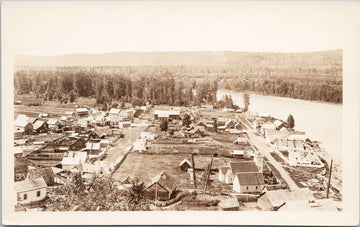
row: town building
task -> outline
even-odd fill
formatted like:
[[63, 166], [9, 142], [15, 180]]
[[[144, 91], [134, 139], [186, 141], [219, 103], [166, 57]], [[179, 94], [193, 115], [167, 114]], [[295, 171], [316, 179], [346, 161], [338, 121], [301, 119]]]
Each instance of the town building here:
[[53, 131], [56, 131], [61, 128], [62, 124], [61, 124], [60, 120], [56, 119], [49, 119], [47, 122], [49, 129]]
[[24, 134], [32, 134], [33, 132], [33, 125], [26, 120], [28, 119], [22, 118], [17, 118], [14, 122], [14, 131], [16, 132], [20, 132]]
[[76, 111], [76, 115], [79, 117], [88, 117], [89, 115], [89, 110], [86, 108], [77, 108]]
[[261, 173], [251, 172], [237, 172], [234, 179], [233, 184], [233, 190], [239, 193], [260, 193], [264, 190], [265, 186], [264, 178], [262, 174]]
[[157, 120], [179, 120], [181, 119], [180, 114], [180, 110], [155, 110], [154, 113], [154, 119]]
[[33, 131], [36, 133], [43, 133], [47, 132], [49, 128], [47, 122], [41, 120], [37, 120], [34, 124], [33, 127]]
[[162, 172], [153, 178], [150, 183], [145, 189], [146, 195], [149, 198], [156, 200], [168, 200], [175, 197], [177, 189], [177, 184], [176, 184], [174, 179], [169, 174], [164, 171], [162, 171]]
[[259, 171], [258, 167], [256, 166], [255, 162], [251, 161], [243, 161], [239, 162], [231, 162], [230, 164], [230, 168], [227, 172], [225, 176], [225, 183], [230, 184], [232, 184], [237, 173], [258, 173]]
[[19, 181], [15, 182], [15, 188], [17, 195], [17, 200], [18, 204], [28, 204], [41, 201], [45, 199], [47, 195], [47, 191], [46, 190], [47, 186], [45, 180], [41, 177], [42, 178], [38, 178], [30, 179], [28, 178], [22, 181]]

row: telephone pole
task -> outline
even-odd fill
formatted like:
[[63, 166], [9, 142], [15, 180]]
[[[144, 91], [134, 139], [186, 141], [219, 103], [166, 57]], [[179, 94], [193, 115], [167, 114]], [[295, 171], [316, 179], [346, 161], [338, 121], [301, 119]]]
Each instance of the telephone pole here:
[[327, 196], [326, 196], [328, 200], [329, 196], [329, 190], [331, 185], [331, 181], [332, 169], [333, 159], [331, 159], [330, 170], [328, 184], [327, 192]]

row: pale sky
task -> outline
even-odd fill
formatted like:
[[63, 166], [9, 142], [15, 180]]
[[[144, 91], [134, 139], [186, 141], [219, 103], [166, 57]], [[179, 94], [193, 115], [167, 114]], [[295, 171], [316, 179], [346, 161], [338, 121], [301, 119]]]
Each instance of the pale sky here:
[[354, 18], [348, 2], [236, 2], [232, 1], [224, 2], [206, 2], [202, 1], [194, 2], [185, 1], [181, 2], [145, 2], [141, 1], [133, 2], [109, 2], [2, 2], [3, 33], [10, 33], [4, 41], [15, 54], [48, 55], [57, 55], [75, 53], [98, 53], [124, 51], [190, 51], [205, 50], [260, 51], [291, 52], [342, 49], [354, 27], [348, 26]]

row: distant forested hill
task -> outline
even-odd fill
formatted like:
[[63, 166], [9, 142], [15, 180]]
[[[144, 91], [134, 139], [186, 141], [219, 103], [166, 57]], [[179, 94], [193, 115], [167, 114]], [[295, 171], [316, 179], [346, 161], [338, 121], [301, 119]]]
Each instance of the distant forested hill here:
[[342, 50], [299, 53], [264, 53], [242, 52], [219, 51], [217, 52], [204, 51], [196, 52], [121, 52], [101, 54], [76, 54], [56, 56], [33, 56], [19, 55], [15, 57], [15, 65], [30, 66], [220, 66], [232, 68], [237, 71], [250, 72], [261, 68], [265, 71], [283, 72], [290, 70], [297, 72], [309, 72], [325, 74], [330, 74], [334, 76], [341, 76], [342, 66]]

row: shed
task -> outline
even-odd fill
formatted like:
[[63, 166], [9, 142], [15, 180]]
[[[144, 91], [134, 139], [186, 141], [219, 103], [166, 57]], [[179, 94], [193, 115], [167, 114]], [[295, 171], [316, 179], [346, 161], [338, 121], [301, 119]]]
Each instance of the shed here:
[[239, 203], [237, 199], [237, 198], [233, 197], [235, 198], [225, 199], [220, 201], [218, 205], [219, 206], [219, 210], [224, 211], [238, 211], [239, 209]]
[[192, 167], [190, 162], [186, 159], [184, 159], [179, 165], [181, 171], [185, 172], [189, 171], [187, 170]]

